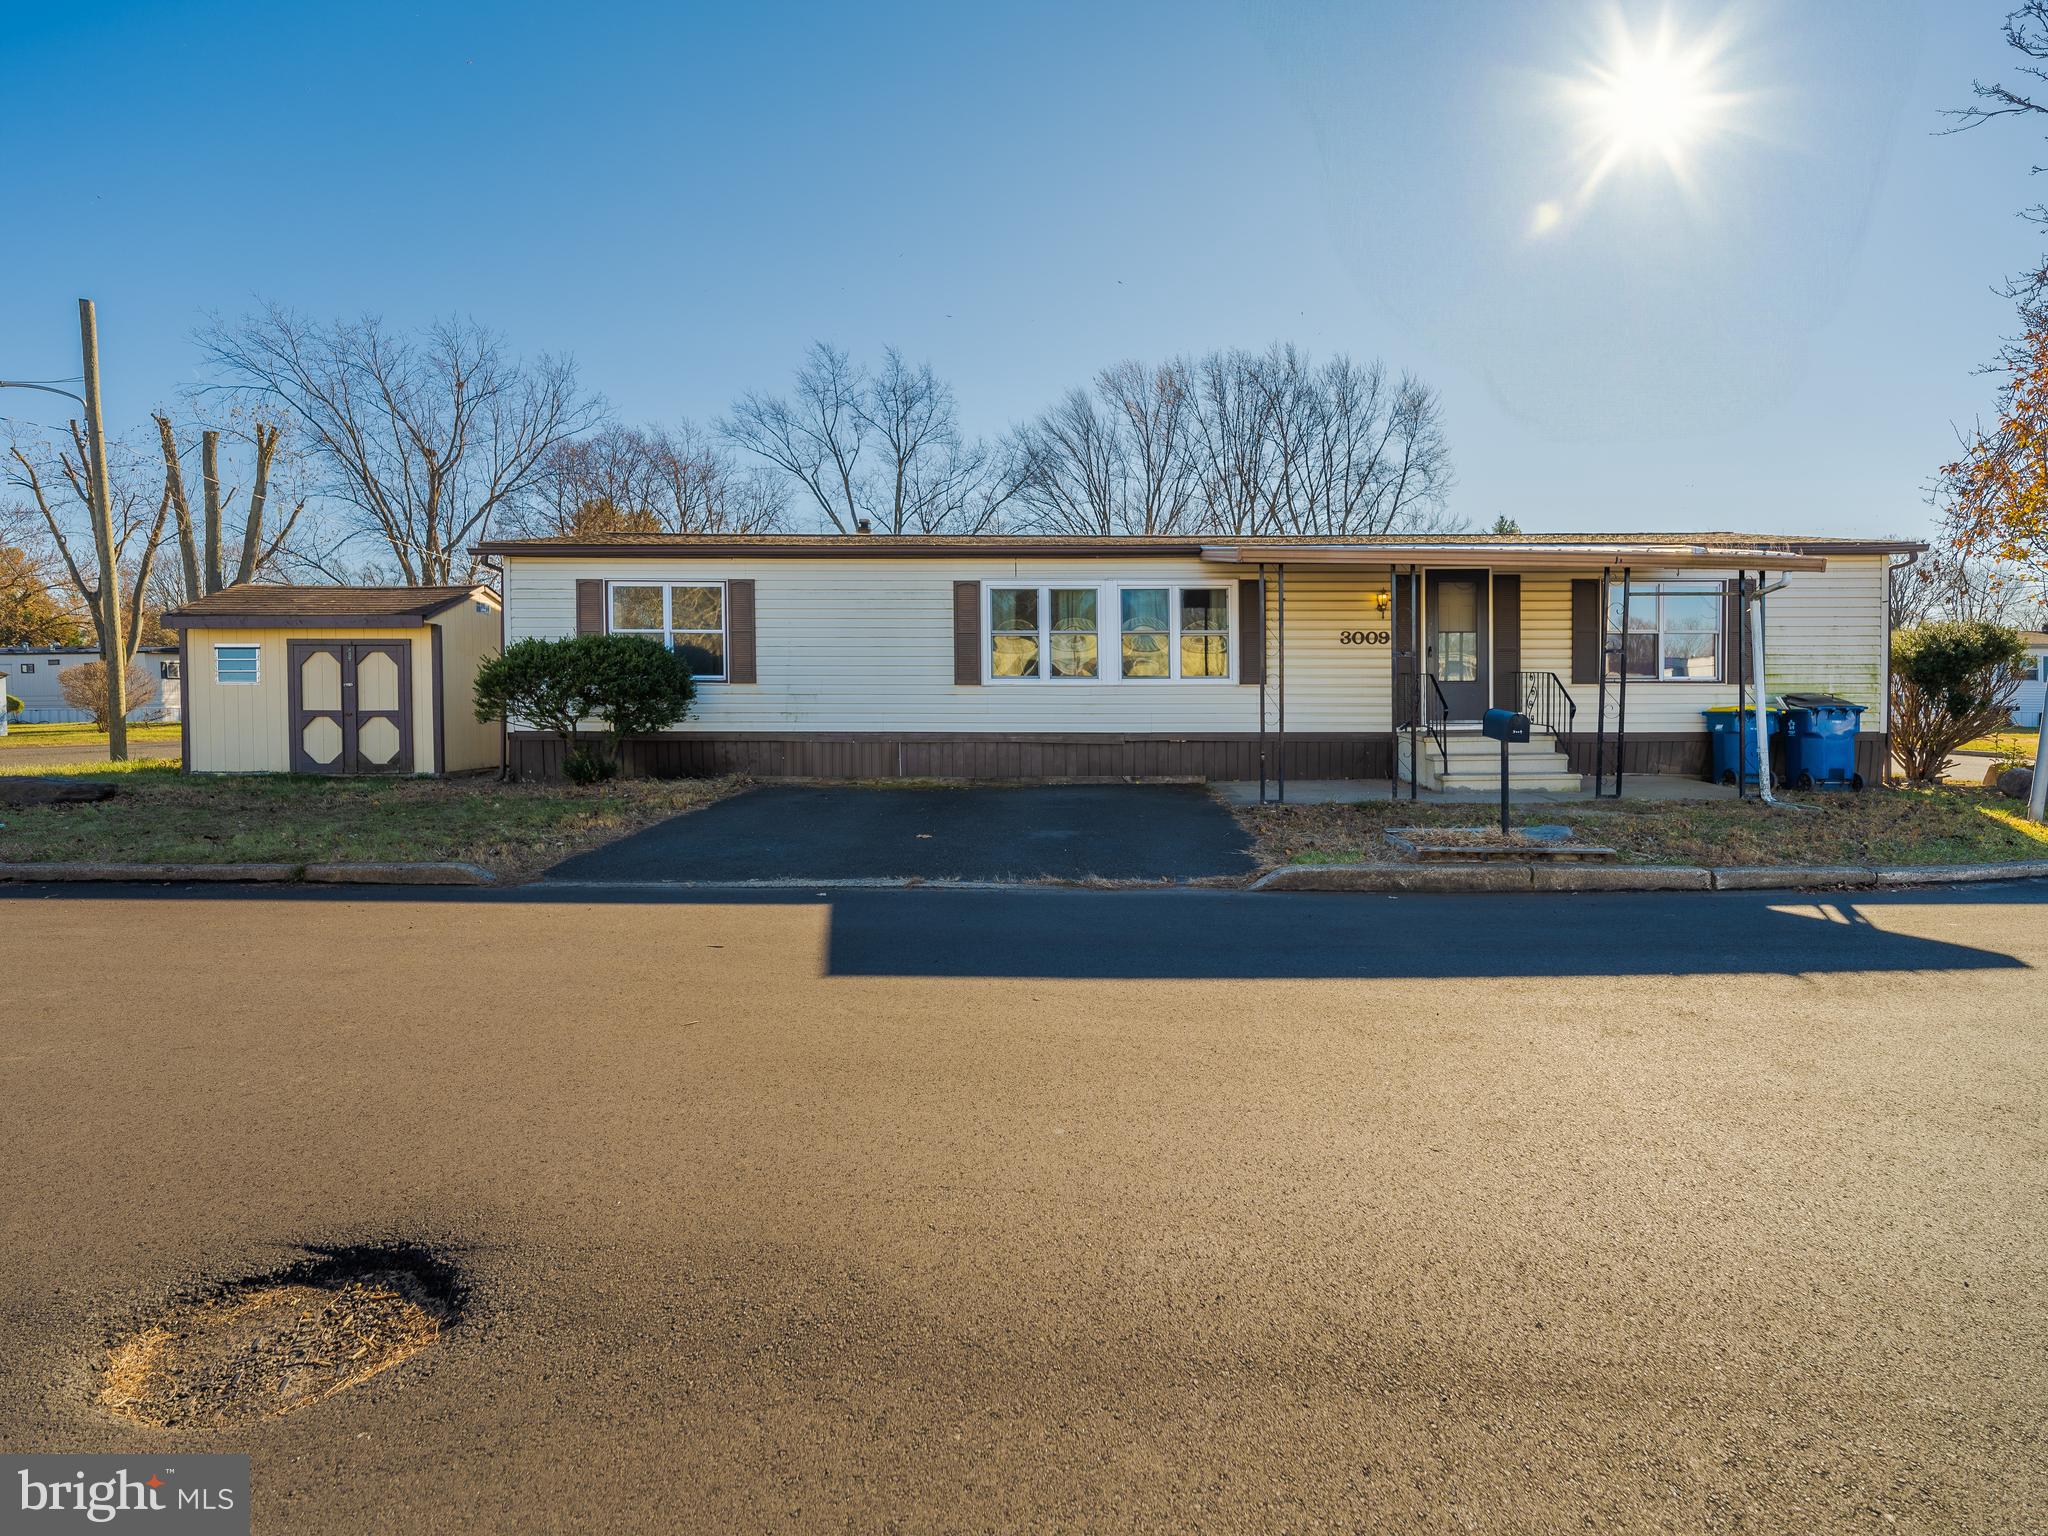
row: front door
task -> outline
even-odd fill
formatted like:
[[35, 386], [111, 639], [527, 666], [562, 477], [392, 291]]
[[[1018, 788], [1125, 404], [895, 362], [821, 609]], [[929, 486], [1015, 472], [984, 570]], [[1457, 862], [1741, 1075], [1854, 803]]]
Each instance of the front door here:
[[287, 646], [290, 671], [291, 761], [294, 772], [334, 774], [410, 773], [413, 765], [410, 641], [293, 641]]
[[1425, 682], [1424, 696], [1430, 719], [1480, 721], [1489, 702], [1488, 575], [1487, 571], [1445, 570], [1429, 572], [1426, 579], [1426, 648], [1424, 670], [1434, 675], [1442, 697]]

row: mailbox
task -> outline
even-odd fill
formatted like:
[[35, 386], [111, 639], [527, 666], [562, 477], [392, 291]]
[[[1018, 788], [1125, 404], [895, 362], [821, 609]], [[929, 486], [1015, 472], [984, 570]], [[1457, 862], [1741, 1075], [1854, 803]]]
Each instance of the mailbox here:
[[1531, 740], [1531, 724], [1527, 714], [1505, 709], [1491, 708], [1486, 710], [1483, 719], [1483, 733], [1486, 737], [1504, 742], [1527, 742]]

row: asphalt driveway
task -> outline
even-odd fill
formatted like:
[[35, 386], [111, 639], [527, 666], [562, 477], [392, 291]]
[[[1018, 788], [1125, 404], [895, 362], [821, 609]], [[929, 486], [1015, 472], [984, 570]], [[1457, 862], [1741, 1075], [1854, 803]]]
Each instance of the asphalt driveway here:
[[1226, 809], [1197, 785], [1105, 785], [1004, 788], [886, 788], [778, 786], [757, 788], [570, 859], [547, 872], [551, 880], [646, 882], [910, 879], [987, 881], [1084, 878], [1186, 880], [1247, 873], [1255, 867], [1248, 838]]

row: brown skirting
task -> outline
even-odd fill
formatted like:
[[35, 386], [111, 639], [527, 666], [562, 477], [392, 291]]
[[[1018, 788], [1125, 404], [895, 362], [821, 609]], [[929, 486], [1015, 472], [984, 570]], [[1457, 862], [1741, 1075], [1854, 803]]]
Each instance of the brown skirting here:
[[[1622, 740], [1622, 768], [1625, 774], [1676, 774], [1705, 778], [1711, 760], [1710, 737], [1705, 731], [1692, 732], [1630, 733]], [[1860, 733], [1856, 743], [1856, 771], [1871, 785], [1881, 784], [1889, 755], [1888, 736], [1883, 733]], [[1596, 738], [1593, 733], [1578, 733], [1561, 739], [1571, 769], [1587, 775], [1595, 772]], [[1617, 741], [1610, 731], [1605, 744], [1605, 770], [1611, 774], [1616, 766]], [[1774, 742], [1773, 757], [1776, 762], [1781, 755]]]
[[[738, 773], [759, 777], [831, 778], [931, 778], [981, 780], [1115, 780], [1142, 778], [1254, 780], [1261, 774], [1257, 733], [1130, 734], [819, 732], [737, 734], [673, 733], [626, 742], [623, 766], [628, 773], [656, 777], [699, 777]], [[1392, 774], [1392, 736], [1387, 733], [1289, 733], [1285, 743], [1285, 773], [1294, 779], [1387, 778]], [[550, 778], [561, 775], [562, 743], [551, 735], [515, 731], [508, 742], [513, 777]], [[1281, 768], [1279, 742], [1268, 737], [1268, 772]]]

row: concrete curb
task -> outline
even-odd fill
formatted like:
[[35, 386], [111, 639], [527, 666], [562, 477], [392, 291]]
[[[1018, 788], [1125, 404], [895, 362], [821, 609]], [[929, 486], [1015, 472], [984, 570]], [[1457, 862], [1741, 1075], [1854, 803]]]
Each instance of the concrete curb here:
[[383, 862], [311, 864], [257, 863], [198, 864], [194, 863], [133, 864], [113, 863], [0, 863], [0, 882], [39, 883], [285, 883], [289, 882], [475, 886], [494, 884], [497, 877], [477, 865], [453, 861], [409, 863]]
[[1270, 871], [1249, 884], [1253, 891], [1393, 892], [1763, 890], [1904, 888], [2048, 877], [2048, 859], [1996, 864], [1874, 868], [1863, 866], [1738, 866], [1722, 867], [1501, 863], [1482, 865], [1417, 865], [1374, 863], [1288, 866]]

